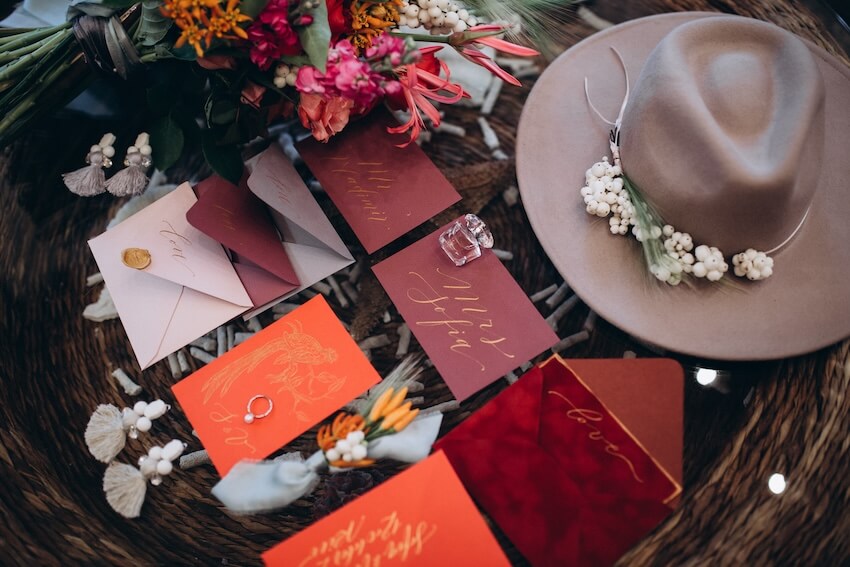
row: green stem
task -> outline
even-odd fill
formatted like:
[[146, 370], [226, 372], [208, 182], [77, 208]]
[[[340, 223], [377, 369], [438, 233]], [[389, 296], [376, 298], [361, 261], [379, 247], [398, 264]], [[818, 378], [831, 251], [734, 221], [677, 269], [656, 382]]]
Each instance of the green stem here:
[[410, 38], [415, 41], [429, 42], [434, 43], [441, 43], [450, 44], [450, 36], [434, 36], [427, 34], [408, 33], [391, 30], [390, 33], [396, 37], [405, 38]]
[[64, 30], [53, 37], [34, 52], [28, 54], [11, 63], [0, 68], [0, 82], [7, 80], [24, 71], [33, 63], [38, 62], [42, 57], [47, 55], [71, 33], [69, 30]]
[[5, 64], [35, 51], [46, 43], [50, 41], [49, 37], [11, 51], [4, 50], [0, 55], [0, 64]]
[[38, 28], [32, 31], [19, 34], [0, 40], [0, 48], [4, 52], [20, 48], [25, 46], [35, 41], [39, 41], [53, 35], [58, 32], [70, 28], [71, 24], [69, 21], [60, 25], [48, 28]]

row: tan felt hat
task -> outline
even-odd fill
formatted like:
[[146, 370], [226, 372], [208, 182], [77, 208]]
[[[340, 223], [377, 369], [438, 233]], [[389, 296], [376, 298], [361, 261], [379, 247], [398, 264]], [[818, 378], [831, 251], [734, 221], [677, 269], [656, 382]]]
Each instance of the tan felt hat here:
[[[827, 52], [773, 25], [746, 18], [705, 13], [674, 13], [634, 20], [593, 35], [562, 54], [543, 74], [526, 102], [518, 133], [517, 170], [524, 205], [538, 238], [567, 283], [600, 316], [638, 338], [676, 352], [718, 360], [765, 360], [804, 354], [850, 336], [850, 70]], [[750, 247], [765, 251], [789, 241], [772, 254], [775, 261], [772, 277], [760, 282], [743, 281], [735, 288], [699, 281], [693, 286], [669, 287], [650, 276], [636, 240], [611, 234], [606, 220], [588, 216], [580, 192], [587, 168], [609, 154], [609, 126], [592, 110], [585, 96], [585, 76], [594, 107], [611, 120], [618, 114], [627, 88], [620, 62], [611, 47], [622, 55], [631, 83], [620, 131], [622, 169], [671, 225], [692, 235], [696, 243], [719, 247], [727, 258]]]

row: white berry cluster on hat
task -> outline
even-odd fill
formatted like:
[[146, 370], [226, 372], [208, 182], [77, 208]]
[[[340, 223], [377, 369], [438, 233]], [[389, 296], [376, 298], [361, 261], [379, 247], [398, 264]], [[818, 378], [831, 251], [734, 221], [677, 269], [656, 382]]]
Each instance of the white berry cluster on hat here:
[[[588, 214], [603, 218], [609, 218], [609, 229], [612, 234], [625, 236], [630, 233], [645, 246], [656, 247], [659, 242], [663, 248], [657, 248], [658, 254], [650, 255], [656, 257], [648, 269], [658, 279], [672, 285], [678, 285], [685, 274], [715, 282], [721, 280], [729, 269], [729, 264], [725, 261], [723, 253], [716, 247], [695, 244], [690, 234], [676, 230], [672, 225], [652, 224], [646, 234], [641, 230], [632, 197], [627, 189], [616, 147], [612, 145], [615, 157], [613, 166], [606, 157], [586, 170], [585, 184], [580, 191]], [[732, 260], [736, 277], [746, 277], [753, 281], [766, 279], [773, 274], [773, 260], [766, 253], [750, 249], [735, 255]]]
[[451, 0], [404, 0], [399, 11], [399, 26], [406, 26], [414, 29], [421, 26], [433, 35], [444, 35], [456, 32], [463, 32], [479, 23], [476, 17], [467, 10], [462, 3]]

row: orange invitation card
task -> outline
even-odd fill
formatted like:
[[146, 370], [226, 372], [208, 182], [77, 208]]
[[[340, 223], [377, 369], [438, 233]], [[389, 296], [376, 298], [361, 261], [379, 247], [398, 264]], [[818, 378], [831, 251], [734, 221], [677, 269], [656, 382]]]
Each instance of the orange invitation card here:
[[443, 453], [439, 451], [303, 531], [279, 544], [262, 555], [266, 565], [277, 567], [385, 567], [396, 565], [429, 567], [454, 565], [500, 567], [510, 564]]
[[[283, 446], [378, 382], [380, 378], [322, 296], [317, 296], [264, 330], [175, 385], [172, 390], [222, 477], [240, 459], [262, 459]], [[251, 404], [251, 412], [259, 416], [271, 408], [267, 415], [247, 423], [244, 418], [249, 411], [248, 404], [256, 396], [262, 396]]]

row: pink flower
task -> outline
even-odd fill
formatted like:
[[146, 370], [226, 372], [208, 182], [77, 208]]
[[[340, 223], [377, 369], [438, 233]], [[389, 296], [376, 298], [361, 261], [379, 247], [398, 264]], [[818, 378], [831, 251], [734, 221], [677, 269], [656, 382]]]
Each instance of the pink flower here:
[[341, 97], [353, 101], [353, 112], [361, 113], [370, 108], [384, 95], [384, 87], [390, 83], [381, 74], [372, 69], [369, 63], [358, 58], [349, 40], [342, 40], [330, 49], [325, 72], [323, 73], [314, 67], [304, 66], [299, 70], [296, 87], [300, 92], [308, 94], [322, 94], [327, 99]]
[[340, 97], [333, 97], [326, 99], [319, 95], [306, 93], [301, 95], [298, 111], [302, 125], [310, 129], [314, 138], [321, 142], [327, 142], [330, 137], [339, 132], [347, 125], [353, 104], [351, 100]]
[[252, 44], [250, 52], [250, 60], [262, 70], [266, 70], [276, 61], [285, 55], [297, 55], [303, 51], [297, 34], [292, 28], [288, 19], [288, 0], [270, 0], [265, 8], [247, 30], [249, 40]]

